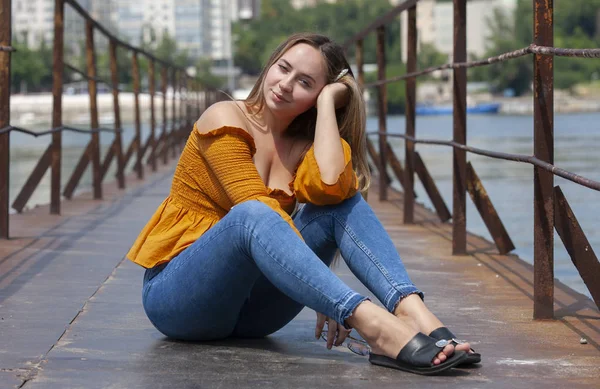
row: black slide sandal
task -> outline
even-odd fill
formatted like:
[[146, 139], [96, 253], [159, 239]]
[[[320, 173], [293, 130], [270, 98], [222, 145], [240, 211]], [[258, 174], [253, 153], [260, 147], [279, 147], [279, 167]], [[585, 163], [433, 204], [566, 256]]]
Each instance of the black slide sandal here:
[[467, 353], [463, 351], [457, 351], [445, 361], [436, 366], [432, 362], [435, 357], [446, 345], [441, 346], [442, 342], [436, 342], [436, 340], [422, 333], [418, 333], [404, 346], [395, 359], [381, 355], [371, 353], [369, 356], [369, 362], [373, 364], [393, 368], [404, 371], [422, 375], [431, 375], [438, 374], [451, 368], [463, 362], [467, 358]]
[[[439, 341], [442, 340], [446, 340], [454, 344], [455, 346], [466, 342], [458, 340], [455, 336], [447, 327], [441, 327], [431, 332], [429, 336]], [[469, 353], [467, 353], [467, 357], [461, 364], [461, 366], [481, 363], [481, 354], [476, 352], [471, 348]]]

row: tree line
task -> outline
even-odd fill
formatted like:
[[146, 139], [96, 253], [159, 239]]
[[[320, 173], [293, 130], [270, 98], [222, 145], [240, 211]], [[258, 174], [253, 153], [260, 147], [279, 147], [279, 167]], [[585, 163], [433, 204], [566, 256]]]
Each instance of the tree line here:
[[[571, 0], [554, 2], [554, 46], [561, 48], [572, 48], [579, 49], [600, 47], [600, 0]], [[488, 21], [492, 32], [488, 38], [488, 47], [484, 57], [493, 56], [527, 46], [533, 42], [533, 2], [529, 0], [519, 0], [512, 16], [496, 10], [493, 18]], [[529, 92], [532, 81], [533, 69], [533, 62], [530, 56], [469, 70], [470, 80], [490, 81], [493, 91], [498, 92], [509, 89], [519, 95]], [[600, 61], [594, 59], [559, 57], [554, 57], [554, 69], [555, 87], [559, 89], [569, 89], [578, 84], [591, 82], [600, 78]]]
[[[48, 92], [52, 90], [53, 53], [52, 46], [43, 41], [38, 48], [32, 49], [16, 37], [11, 45], [17, 50], [11, 55], [11, 93], [30, 92]], [[178, 48], [176, 40], [168, 34], [164, 34], [161, 39], [143, 42], [140, 48], [156, 57], [170, 62], [179, 67], [187, 68], [191, 66], [196, 69], [196, 78], [203, 87], [216, 88], [223, 86], [224, 79], [213, 75], [210, 70], [213, 61], [203, 58], [197, 59], [191, 58], [187, 51]], [[131, 52], [117, 48], [117, 66], [119, 86], [126, 91], [133, 91], [132, 57]], [[108, 42], [103, 45], [98, 45], [95, 49], [97, 78], [110, 83], [111, 78], [110, 69], [110, 58], [108, 50]], [[76, 51], [71, 45], [65, 45], [65, 63], [77, 68], [81, 71], [86, 72], [85, 43], [81, 40]], [[142, 89], [147, 89], [149, 82], [148, 75], [149, 61], [142, 55], [138, 56], [141, 79]], [[80, 75], [65, 66], [64, 73], [64, 82], [69, 83], [84, 80]], [[155, 70], [155, 84], [158, 91], [160, 84], [160, 65], [156, 65]]]

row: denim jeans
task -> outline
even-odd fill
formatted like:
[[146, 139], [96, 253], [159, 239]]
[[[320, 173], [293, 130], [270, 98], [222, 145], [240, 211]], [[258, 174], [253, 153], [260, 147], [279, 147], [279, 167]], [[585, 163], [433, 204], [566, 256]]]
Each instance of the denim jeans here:
[[368, 204], [359, 193], [337, 205], [321, 206], [306, 204], [292, 218], [303, 237], [304, 243], [283, 219], [269, 207], [258, 201], [249, 201], [238, 204], [224, 217], [190, 246], [169, 262], [146, 270], [143, 288], [143, 305], [149, 319], [158, 330], [170, 337], [187, 340], [208, 340], [229, 337], [262, 337], [277, 331], [293, 319], [306, 306], [326, 315], [339, 323], [344, 323], [358, 305], [368, 298], [357, 293], [341, 281], [329, 268], [338, 248], [351, 271], [384, 305], [389, 311], [393, 311], [398, 302], [409, 294], [422, 294], [411, 282], [393, 243]]

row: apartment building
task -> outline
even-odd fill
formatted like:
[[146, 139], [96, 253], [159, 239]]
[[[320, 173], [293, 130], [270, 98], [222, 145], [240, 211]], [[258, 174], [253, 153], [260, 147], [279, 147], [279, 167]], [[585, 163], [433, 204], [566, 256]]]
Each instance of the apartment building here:
[[[54, 33], [54, 10], [55, 0], [12, 0], [12, 16], [13, 36], [18, 42], [26, 43], [29, 48], [37, 48], [44, 42], [47, 46], [52, 46]], [[65, 4], [64, 25], [65, 49], [68, 53], [79, 54], [85, 39], [85, 21], [70, 5]], [[109, 29], [114, 28], [112, 14], [112, 0], [95, 1], [91, 0], [78, 0], [78, 4], [97, 21]]]
[[125, 39], [135, 45], [139, 45], [143, 42], [159, 41], [165, 33], [175, 39], [179, 48], [187, 50], [192, 58], [208, 57], [219, 63], [224, 63], [232, 58], [231, 45], [231, 21], [251, 19], [258, 17], [260, 10], [260, 0], [112, 0], [116, 5], [116, 11], [113, 16], [118, 33]]
[[[138, 46], [143, 42], [159, 42], [165, 33], [176, 40], [179, 48], [187, 50], [192, 58], [209, 57], [219, 64], [223, 64], [231, 59], [231, 21], [255, 19], [260, 15], [260, 0], [78, 0], [79, 4], [93, 17], [110, 31], [133, 45]], [[13, 34], [17, 40], [26, 42], [32, 48], [39, 47], [42, 41], [52, 45], [54, 30], [54, 0], [12, 0]], [[70, 6], [66, 5], [65, 12], [65, 42], [67, 51], [79, 55], [84, 39], [85, 21], [72, 10]]]
[[43, 42], [52, 44], [54, 23], [54, 0], [13, 0], [12, 5], [12, 15], [13, 37], [20, 42], [25, 42], [30, 48], [37, 48]]
[[[417, 5], [417, 26], [418, 34], [417, 51], [419, 52], [421, 45], [426, 43], [434, 46], [438, 51], [448, 55], [450, 60], [453, 53], [453, 2], [438, 2], [434, 0], [421, 0]], [[505, 12], [507, 16], [512, 17], [517, 0], [468, 0], [467, 5], [467, 53], [482, 56], [486, 50], [486, 41], [491, 32], [488, 20], [493, 17], [496, 9]], [[406, 45], [407, 33], [407, 13], [401, 13], [402, 59], [405, 63], [407, 55]]]

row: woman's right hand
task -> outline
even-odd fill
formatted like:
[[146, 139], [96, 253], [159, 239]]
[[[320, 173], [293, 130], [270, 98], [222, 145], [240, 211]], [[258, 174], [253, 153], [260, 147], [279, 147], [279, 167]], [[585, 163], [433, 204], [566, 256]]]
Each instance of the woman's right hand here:
[[327, 343], [327, 348], [331, 349], [333, 345], [337, 346], [341, 345], [349, 334], [350, 334], [351, 330], [348, 330], [342, 325], [322, 314], [317, 312], [317, 319], [315, 332], [315, 336], [318, 340], [321, 336], [325, 322], [329, 323], [328, 324]]

